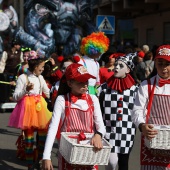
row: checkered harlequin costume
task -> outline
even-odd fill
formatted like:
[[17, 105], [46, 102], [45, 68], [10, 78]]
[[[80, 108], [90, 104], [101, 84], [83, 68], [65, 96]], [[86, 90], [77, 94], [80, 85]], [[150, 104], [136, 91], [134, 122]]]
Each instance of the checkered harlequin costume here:
[[121, 93], [115, 90], [110, 89], [107, 85], [107, 83], [104, 83], [101, 87], [101, 93], [103, 93], [103, 108], [102, 106], [103, 113], [103, 117], [104, 123], [106, 127], [106, 133], [105, 137], [110, 143], [113, 146], [111, 152], [125, 154], [129, 153], [133, 145], [133, 143], [135, 135], [135, 126], [132, 122], [131, 117], [131, 112], [133, 108], [134, 103], [134, 99], [138, 88], [136, 85], [131, 86], [130, 89], [125, 90]]

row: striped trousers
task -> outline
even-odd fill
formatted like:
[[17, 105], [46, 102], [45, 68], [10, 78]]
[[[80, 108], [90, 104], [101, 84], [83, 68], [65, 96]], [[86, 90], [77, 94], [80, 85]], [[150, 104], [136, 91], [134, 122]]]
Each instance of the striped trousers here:
[[42, 159], [42, 155], [43, 155], [44, 148], [47, 132], [47, 130], [46, 129], [36, 130], [37, 131], [36, 142], [36, 148], [38, 151], [38, 160], [35, 160], [34, 143], [34, 135], [35, 129], [26, 129], [28, 130], [24, 130], [25, 136], [25, 144], [26, 144], [25, 148], [26, 160], [29, 168], [30, 167], [34, 164], [34, 161], [38, 161]]

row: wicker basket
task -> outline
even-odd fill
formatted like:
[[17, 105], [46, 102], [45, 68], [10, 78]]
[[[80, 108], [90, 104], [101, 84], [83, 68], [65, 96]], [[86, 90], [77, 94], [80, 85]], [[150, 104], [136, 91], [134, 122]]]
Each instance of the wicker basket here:
[[170, 150], [170, 126], [166, 125], [154, 125], [154, 129], [158, 130], [158, 135], [157, 133], [156, 137], [151, 140], [149, 140], [145, 138], [145, 144], [148, 148], [153, 149], [159, 149], [166, 150]]
[[[61, 154], [67, 162], [71, 164], [84, 165], [107, 165], [108, 163], [109, 158], [111, 150], [111, 144], [104, 139], [103, 140], [103, 148], [99, 151], [95, 152], [93, 146], [89, 144], [77, 144], [77, 139], [68, 137], [73, 135], [76, 136], [77, 134], [77, 137], [79, 133], [69, 132], [62, 132], [61, 135], [60, 145], [59, 150]], [[93, 135], [94, 134], [89, 133], [85, 133], [87, 139], [91, 139]]]

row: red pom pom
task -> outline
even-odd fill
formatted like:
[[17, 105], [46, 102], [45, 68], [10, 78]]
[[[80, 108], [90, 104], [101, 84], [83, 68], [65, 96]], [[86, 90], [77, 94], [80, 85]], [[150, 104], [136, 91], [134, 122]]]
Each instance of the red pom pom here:
[[78, 56], [74, 56], [73, 59], [77, 64], [80, 60], [80, 57]]
[[142, 58], [146, 57], [145, 56], [145, 53], [143, 51], [139, 51], [141, 52], [138, 52], [138, 56]]
[[57, 59], [57, 61], [61, 63], [64, 59], [64, 57], [62, 56], [58, 56]]

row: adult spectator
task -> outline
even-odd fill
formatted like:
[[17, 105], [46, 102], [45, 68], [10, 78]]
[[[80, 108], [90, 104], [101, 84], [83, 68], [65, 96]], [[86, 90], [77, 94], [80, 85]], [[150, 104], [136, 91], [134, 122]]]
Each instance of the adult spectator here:
[[136, 66], [134, 70], [134, 74], [136, 77], [137, 82], [139, 83], [145, 79], [144, 72], [143, 74], [144, 70], [142, 70], [141, 65], [141, 64], [143, 61], [145, 54], [142, 50], [138, 52], [137, 55], [135, 62]]
[[20, 49], [21, 47], [20, 43], [17, 40], [13, 39], [11, 45], [11, 49], [8, 51], [4, 51], [2, 54], [2, 56], [0, 62], [0, 73], [5, 73], [9, 75], [10, 76], [14, 76], [15, 74], [16, 66], [20, 63], [24, 61], [23, 58], [23, 54]]
[[148, 50], [150, 50], [148, 45], [144, 45], [143, 44], [142, 49], [145, 54], [148, 52], [150, 51]]
[[[11, 44], [11, 49], [7, 51], [3, 51], [2, 56], [0, 59], [0, 81], [5, 81], [10, 82], [11, 85], [1, 84], [0, 85], [1, 93], [0, 102], [6, 102], [13, 99], [9, 96], [12, 96], [12, 91], [14, 87], [16, 78], [16, 69], [17, 65], [23, 62], [23, 54], [20, 50], [20, 43], [16, 40], [14, 39]], [[14, 86], [11, 86], [12, 85]]]
[[145, 71], [143, 73], [146, 80], [148, 78], [152, 72], [154, 68], [153, 53], [149, 51], [149, 52], [146, 53], [144, 59], [143, 63], [142, 61], [141, 64], [141, 68]]

